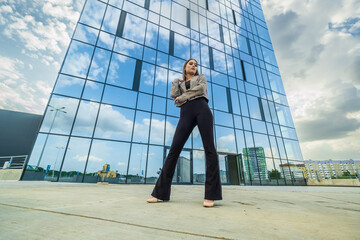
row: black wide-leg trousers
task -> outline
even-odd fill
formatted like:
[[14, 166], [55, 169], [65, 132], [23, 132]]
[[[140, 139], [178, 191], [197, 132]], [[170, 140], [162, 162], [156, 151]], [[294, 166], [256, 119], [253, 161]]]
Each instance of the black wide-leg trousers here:
[[222, 193], [219, 169], [219, 162], [214, 143], [213, 128], [213, 116], [205, 98], [201, 97], [187, 102], [181, 106], [180, 114], [180, 118], [174, 135], [172, 144], [168, 155], [164, 163], [162, 170], [151, 195], [162, 200], [169, 200], [170, 196], [172, 179], [174, 174], [178, 158], [187, 140], [195, 126], [197, 125], [199, 130], [205, 151], [206, 161], [205, 199], [212, 200], [222, 200]]

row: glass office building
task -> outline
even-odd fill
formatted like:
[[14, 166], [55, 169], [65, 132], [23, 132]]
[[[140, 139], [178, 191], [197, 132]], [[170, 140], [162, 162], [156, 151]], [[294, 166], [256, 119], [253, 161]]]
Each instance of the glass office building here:
[[[222, 184], [271, 185], [289, 185], [304, 184], [302, 177], [292, 172], [290, 167], [303, 159], [268, 31], [259, 0], [86, 0], [47, 106], [35, 144], [23, 175], [22, 180], [36, 180], [78, 182], [88, 182], [107, 181], [111, 183], [133, 183], [154, 184], [159, 176], [164, 160], [168, 153], [179, 118], [179, 110], [169, 96], [173, 78], [181, 77], [183, 63], [190, 58], [194, 58], [198, 61], [200, 73], [205, 74], [208, 81], [209, 105], [213, 113], [215, 143], [219, 156], [220, 171]], [[173, 181], [174, 184], [205, 184], [205, 153], [199, 132], [196, 126], [180, 155]]]

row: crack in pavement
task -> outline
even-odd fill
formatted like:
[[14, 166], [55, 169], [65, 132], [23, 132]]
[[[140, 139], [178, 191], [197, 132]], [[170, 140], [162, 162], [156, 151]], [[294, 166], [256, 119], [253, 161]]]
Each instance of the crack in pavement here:
[[89, 216], [78, 214], [69, 213], [56, 211], [49, 210], [36, 208], [27, 207], [9, 204], [4, 203], [0, 203], [0, 205], [4, 206], [17, 208], [44, 212], [58, 214], [70, 216], [79, 217], [103, 221], [115, 223], [123, 224], [136, 227], [147, 228], [147, 229], [163, 231], [174, 233], [189, 235], [200, 237], [215, 239], [233, 240], [237, 240], [232, 238], [221, 237], [209, 235], [183, 231], [167, 229], [164, 228], [154, 227], [138, 224], [109, 219], [98, 217]]
[[353, 202], [345, 200], [341, 200], [335, 199], [328, 197], [316, 195], [311, 194], [307, 194], [309, 195], [322, 198], [326, 199], [340, 202], [353, 204], [356, 205], [360, 205], [360, 203]]

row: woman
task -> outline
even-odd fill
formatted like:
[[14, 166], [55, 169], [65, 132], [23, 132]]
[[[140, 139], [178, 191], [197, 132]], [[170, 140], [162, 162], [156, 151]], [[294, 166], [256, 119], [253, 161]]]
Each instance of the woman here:
[[170, 199], [171, 184], [178, 158], [184, 146], [194, 127], [197, 125], [201, 136], [205, 151], [206, 159], [206, 173], [204, 207], [214, 207], [214, 200], [222, 200], [222, 194], [219, 170], [218, 157], [214, 144], [213, 129], [213, 117], [210, 109], [208, 105], [208, 95], [206, 78], [203, 74], [199, 75], [197, 68], [197, 61], [194, 59], [189, 59], [184, 63], [183, 70], [182, 79], [175, 79], [172, 84], [170, 95], [174, 99], [174, 103], [181, 108], [180, 113], [180, 117], [169, 153], [166, 159], [159, 177], [152, 193], [152, 197], [146, 201], [152, 203], [167, 201]]

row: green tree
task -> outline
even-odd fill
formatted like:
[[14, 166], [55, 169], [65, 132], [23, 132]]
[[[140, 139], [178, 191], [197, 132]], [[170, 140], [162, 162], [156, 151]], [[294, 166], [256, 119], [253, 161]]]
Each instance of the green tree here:
[[268, 174], [269, 172], [269, 178], [272, 179], [280, 179], [281, 177], [281, 175], [279, 171], [275, 169], [272, 169], [271, 173], [269, 170]]

